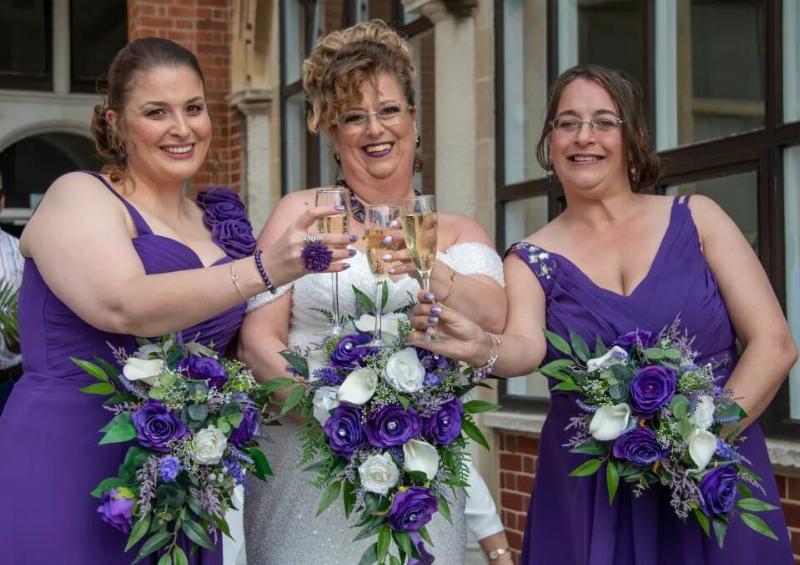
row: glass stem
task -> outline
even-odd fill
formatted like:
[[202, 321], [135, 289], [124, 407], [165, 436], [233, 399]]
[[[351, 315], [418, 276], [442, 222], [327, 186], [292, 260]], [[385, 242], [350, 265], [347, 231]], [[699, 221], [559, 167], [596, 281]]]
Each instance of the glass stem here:
[[[425, 293], [430, 293], [430, 277], [431, 273], [429, 271], [421, 273], [422, 283], [422, 287]], [[429, 326], [426, 330], [425, 337], [426, 340], [431, 340], [435, 339], [436, 332], [434, 328]]]
[[377, 279], [375, 302], [375, 315], [376, 317], [373, 340], [377, 342], [382, 341], [382, 305], [383, 290], [385, 282], [382, 278]]
[[338, 279], [338, 273], [334, 272], [332, 275], [332, 296], [333, 312], [334, 320], [333, 325], [337, 328], [340, 324], [340, 313], [339, 302]]

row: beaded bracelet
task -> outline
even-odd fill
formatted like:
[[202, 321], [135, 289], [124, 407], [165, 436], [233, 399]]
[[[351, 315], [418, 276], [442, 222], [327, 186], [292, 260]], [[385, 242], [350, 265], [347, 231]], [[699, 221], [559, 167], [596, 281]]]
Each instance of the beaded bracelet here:
[[473, 367], [473, 378], [480, 381], [484, 380], [491, 375], [495, 368], [496, 364], [499, 359], [499, 348], [502, 343], [501, 337], [490, 332], [486, 332], [490, 339], [491, 343], [490, 357], [484, 365], [479, 367]]
[[256, 266], [261, 278], [265, 285], [267, 290], [272, 294], [276, 294], [277, 290], [271, 281], [262, 263], [261, 257], [262, 253], [261, 249], [257, 249], [254, 254]]

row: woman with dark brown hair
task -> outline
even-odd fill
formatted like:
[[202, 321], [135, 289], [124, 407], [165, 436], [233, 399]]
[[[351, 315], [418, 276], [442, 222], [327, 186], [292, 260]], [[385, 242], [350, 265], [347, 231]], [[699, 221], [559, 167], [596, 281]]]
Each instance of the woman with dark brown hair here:
[[[738, 449], [763, 480], [765, 501], [781, 506], [762, 431], [755, 419], [766, 409], [798, 355], [783, 313], [762, 267], [740, 230], [713, 201], [700, 195], [673, 198], [640, 193], [655, 184], [661, 171], [647, 132], [640, 88], [616, 71], [590, 65], [568, 69], [554, 84], [537, 155], [549, 174], [557, 174], [567, 199], [567, 209], [539, 231], [510, 247], [504, 266], [509, 307], [504, 333], [493, 337], [454, 308], [446, 307], [431, 319], [431, 303], [415, 306], [413, 322], [418, 331], [433, 325], [452, 339], [439, 342], [414, 341], [416, 345], [481, 367], [491, 359], [495, 376], [525, 375], [561, 355], [546, 343], [542, 327], [569, 339], [570, 330], [591, 344], [598, 338], [608, 344], [625, 333], [648, 331], [654, 335], [678, 319], [681, 330], [694, 337], [692, 348], [699, 352], [698, 365], [729, 360], [714, 375], [730, 389], [749, 416], [743, 421], [745, 441]], [[724, 550], [693, 521], [684, 524], [675, 514], [668, 489], [654, 486], [637, 498], [625, 482], [610, 505], [603, 476], [569, 477], [570, 472], [589, 458], [563, 447], [571, 438], [570, 421], [581, 412], [575, 394], [551, 389], [550, 408], [542, 430], [534, 491], [527, 521], [522, 557], [523, 564], [654, 565], [673, 563], [696, 565], [742, 565], [758, 562], [792, 564], [792, 552], [781, 510], [761, 513], [780, 541], [760, 536], [735, 518], [728, 527]], [[736, 339], [744, 346], [741, 355], [737, 354]]]

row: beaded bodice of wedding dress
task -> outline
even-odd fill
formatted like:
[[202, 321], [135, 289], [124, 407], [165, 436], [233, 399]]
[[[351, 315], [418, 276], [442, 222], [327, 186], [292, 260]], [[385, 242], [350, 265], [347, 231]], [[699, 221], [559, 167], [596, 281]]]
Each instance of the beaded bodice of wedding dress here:
[[[297, 424], [285, 420], [284, 425], [268, 428], [268, 438], [261, 442], [276, 475], [266, 482], [252, 481], [252, 489], [246, 494], [244, 523], [248, 565], [356, 565], [371, 540], [352, 541], [357, 531], [348, 524], [339, 499], [319, 517], [315, 516], [321, 492], [308, 483], [314, 476], [297, 469], [302, 454], [296, 436]], [[294, 283], [289, 340], [289, 346], [307, 346], [321, 340], [329, 325], [318, 309], [331, 310], [331, 276], [326, 274], [305, 276]], [[436, 565], [463, 565], [466, 539], [466, 528], [464, 518], [464, 494], [450, 504], [453, 524], [449, 523], [438, 513], [427, 527], [435, 545], [430, 549], [436, 557]], [[502, 284], [502, 263], [493, 249], [478, 243], [460, 243], [439, 254], [440, 260], [461, 274], [486, 274]], [[356, 305], [352, 285], [371, 296], [375, 295], [376, 283], [369, 270], [365, 254], [359, 252], [350, 262], [351, 268], [339, 274], [341, 314], [354, 314]], [[399, 308], [416, 299], [419, 286], [414, 278], [406, 277], [390, 284], [386, 313]], [[247, 309], [257, 308], [272, 297], [262, 296], [252, 300]]]

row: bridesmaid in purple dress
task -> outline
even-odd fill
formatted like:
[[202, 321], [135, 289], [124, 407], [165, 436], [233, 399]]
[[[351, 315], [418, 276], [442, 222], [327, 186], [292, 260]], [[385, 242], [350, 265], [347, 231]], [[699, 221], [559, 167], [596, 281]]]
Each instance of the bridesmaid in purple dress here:
[[[504, 264], [509, 304], [505, 330], [499, 341], [458, 312], [438, 304], [418, 304], [413, 321], [418, 330], [435, 323], [451, 340], [416, 344], [479, 366], [494, 358], [497, 376], [523, 375], [560, 356], [544, 341], [543, 326], [567, 338], [571, 329], [592, 344], [597, 336], [608, 344], [620, 335], [639, 329], [658, 332], [679, 317], [681, 327], [696, 338], [694, 344], [702, 363], [728, 358], [731, 362], [717, 373], [749, 415], [744, 423], [746, 440], [740, 450], [763, 480], [765, 501], [781, 506], [763, 434], [756, 420], [774, 396], [798, 356], [787, 323], [759, 261], [737, 227], [712, 200], [701, 196], [673, 198], [638, 194], [655, 183], [661, 170], [647, 133], [639, 88], [619, 73], [596, 66], [570, 68], [555, 82], [537, 155], [543, 167], [559, 176], [569, 207], [541, 230], [511, 247]], [[794, 562], [782, 511], [761, 513], [780, 540], [775, 541], [755, 533], [736, 519], [729, 525], [724, 550], [694, 522], [683, 523], [674, 514], [666, 489], [653, 487], [638, 499], [624, 483], [613, 504], [609, 505], [604, 476], [572, 478], [567, 475], [590, 456], [569, 453], [563, 445], [572, 434], [564, 429], [579, 411], [573, 394], [552, 390], [550, 409], [541, 434], [536, 480], [526, 526], [522, 564], [631, 565], [743, 565], [757, 562], [787, 564]], [[737, 355], [736, 339], [744, 346], [741, 355]]]
[[[155, 336], [178, 331], [224, 352], [240, 326], [246, 299], [265, 290], [268, 285], [251, 255], [256, 245], [242, 203], [228, 188], [200, 192], [196, 202], [182, 196], [182, 186], [203, 165], [213, 130], [205, 104], [203, 76], [194, 54], [169, 40], [150, 38], [135, 41], [120, 51], [109, 69], [107, 103], [96, 108], [92, 126], [99, 151], [114, 161], [107, 174], [74, 172], [55, 180], [22, 235], [21, 250], [26, 259], [18, 309], [25, 373], [14, 389], [0, 420], [0, 482], [3, 492], [0, 510], [0, 562], [16, 564], [111, 565], [129, 563], [135, 553], [123, 554], [127, 536], [101, 521], [97, 501], [89, 494], [101, 479], [116, 474], [127, 445], [98, 446], [100, 428], [110, 419], [99, 398], [78, 391], [93, 380], [70, 361], [70, 357], [87, 358], [97, 355], [113, 362], [111, 347], [135, 350], [135, 336]], [[336, 210], [315, 208], [307, 210], [262, 256], [263, 265], [274, 286], [285, 284], [308, 273], [300, 256], [308, 226]], [[342, 270], [348, 238], [328, 235], [322, 241], [337, 246], [329, 272]], [[194, 555], [194, 563], [221, 563], [221, 551]]]

